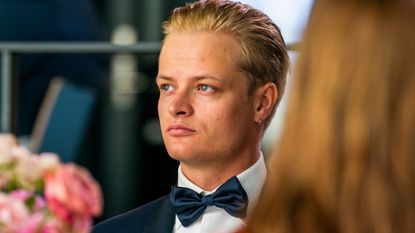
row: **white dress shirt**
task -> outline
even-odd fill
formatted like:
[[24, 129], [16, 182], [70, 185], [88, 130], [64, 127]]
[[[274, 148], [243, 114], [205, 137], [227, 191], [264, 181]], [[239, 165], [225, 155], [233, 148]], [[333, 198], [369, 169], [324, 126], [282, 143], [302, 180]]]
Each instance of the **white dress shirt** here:
[[[187, 227], [184, 227], [176, 215], [174, 228], [173, 229], [173, 233], [227, 233], [232, 232], [243, 226], [245, 224], [243, 220], [230, 215], [224, 210], [215, 206], [208, 206], [203, 214], [193, 223]], [[251, 212], [256, 203], [266, 177], [266, 168], [262, 152], [260, 158], [253, 165], [243, 172], [236, 176], [247, 193], [249, 202], [248, 203], [248, 214]], [[196, 185], [186, 178], [182, 172], [180, 165], [178, 171], [178, 186], [189, 188], [204, 196], [213, 193], [218, 187], [212, 191], [206, 191]]]

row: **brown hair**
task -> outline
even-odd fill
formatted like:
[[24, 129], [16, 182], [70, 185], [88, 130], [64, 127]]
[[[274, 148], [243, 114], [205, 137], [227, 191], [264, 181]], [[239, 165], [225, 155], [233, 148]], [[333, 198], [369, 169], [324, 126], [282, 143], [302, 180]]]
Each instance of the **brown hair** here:
[[285, 232], [339, 232], [343, 233], [376, 232], [415, 232], [415, 90], [415, 29], [415, 9], [408, 1], [376, 0], [358, 1], [316, 0], [300, 50], [298, 65], [295, 71], [285, 124], [282, 136], [269, 162], [269, 173], [261, 198], [247, 228], [251, 233]]
[[289, 60], [284, 41], [277, 25], [266, 15], [262, 12], [248, 5], [237, 2], [222, 0], [204, 0], [188, 4], [186, 6], [175, 9], [169, 19], [163, 24], [163, 28], [166, 38], [170, 33], [185, 32], [217, 32], [231, 34], [240, 43], [241, 49], [241, 59], [239, 63], [240, 68], [248, 74], [252, 81], [249, 93], [251, 93], [259, 86], [269, 82], [273, 82], [277, 86], [278, 94], [277, 102], [274, 107], [272, 112], [265, 121], [265, 126], [267, 126], [271, 120], [277, 106], [282, 97], [285, 87], [286, 77], [289, 65]]

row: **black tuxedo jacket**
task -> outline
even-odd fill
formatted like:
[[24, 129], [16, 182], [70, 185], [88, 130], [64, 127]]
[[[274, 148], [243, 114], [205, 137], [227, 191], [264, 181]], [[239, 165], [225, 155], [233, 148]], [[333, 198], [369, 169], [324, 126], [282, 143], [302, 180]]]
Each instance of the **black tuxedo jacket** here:
[[169, 199], [169, 196], [164, 196], [154, 201], [125, 213], [106, 220], [96, 225], [93, 229], [93, 233], [171, 233], [174, 227], [175, 213], [172, 205]]

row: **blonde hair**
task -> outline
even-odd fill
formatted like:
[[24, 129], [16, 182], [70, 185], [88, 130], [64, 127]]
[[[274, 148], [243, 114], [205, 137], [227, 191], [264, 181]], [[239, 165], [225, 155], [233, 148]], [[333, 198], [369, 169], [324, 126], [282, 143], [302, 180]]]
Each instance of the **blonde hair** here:
[[287, 232], [338, 232], [342, 233], [377, 232], [415, 232], [415, 90], [415, 29], [415, 10], [409, 1], [374, 0], [360, 1], [316, 0], [300, 50], [298, 65], [295, 71], [286, 120], [281, 139], [269, 162], [269, 175], [259, 202], [247, 227], [251, 233]]
[[273, 82], [277, 86], [278, 94], [277, 102], [274, 107], [272, 112], [265, 121], [265, 126], [267, 126], [271, 120], [276, 108], [282, 97], [285, 89], [286, 77], [289, 65], [289, 60], [285, 43], [278, 27], [269, 17], [262, 12], [248, 5], [237, 2], [222, 0], [204, 0], [188, 4], [186, 6], [175, 9], [169, 19], [163, 25], [163, 30], [166, 38], [170, 34], [184, 32], [214, 32], [230, 34], [240, 43], [241, 49], [241, 59], [239, 63], [240, 68], [247, 73], [252, 82], [248, 92], [251, 93], [259, 86], [269, 82]]

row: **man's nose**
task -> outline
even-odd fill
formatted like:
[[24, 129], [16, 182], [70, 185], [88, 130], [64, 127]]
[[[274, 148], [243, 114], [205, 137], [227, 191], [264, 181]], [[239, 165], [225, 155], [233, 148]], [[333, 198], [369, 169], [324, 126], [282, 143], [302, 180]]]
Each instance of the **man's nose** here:
[[192, 114], [193, 114], [193, 108], [191, 102], [191, 94], [186, 91], [179, 91], [181, 92], [176, 92], [168, 108], [169, 113], [173, 115], [174, 116], [188, 116]]

